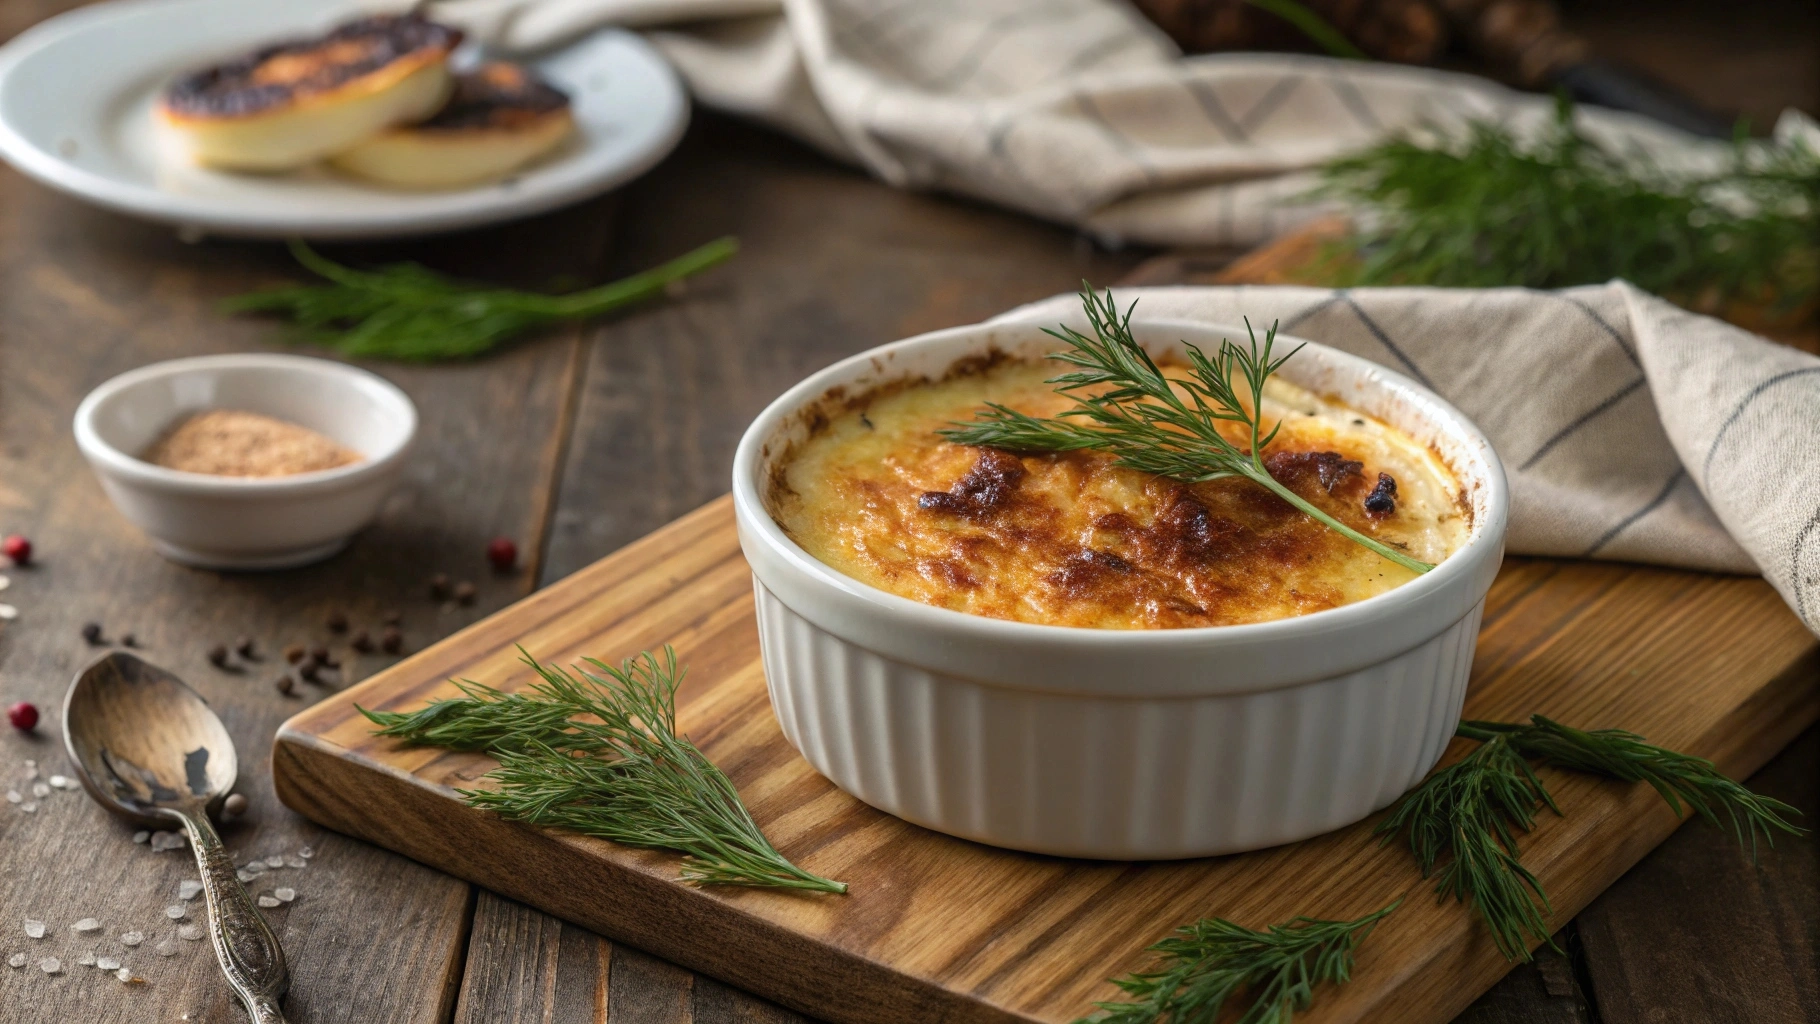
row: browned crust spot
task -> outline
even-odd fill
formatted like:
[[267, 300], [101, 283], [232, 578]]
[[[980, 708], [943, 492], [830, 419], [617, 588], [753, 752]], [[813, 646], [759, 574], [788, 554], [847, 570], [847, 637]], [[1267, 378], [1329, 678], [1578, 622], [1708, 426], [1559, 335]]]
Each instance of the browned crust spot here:
[[371, 16], [346, 22], [320, 37], [275, 43], [233, 60], [185, 73], [168, 86], [161, 104], [165, 113], [177, 119], [202, 120], [248, 117], [348, 88], [370, 76], [412, 70], [446, 58], [462, 39], [462, 32], [412, 14]]
[[506, 62], [494, 62], [457, 77], [453, 97], [437, 114], [414, 128], [420, 131], [438, 133], [486, 131], [520, 131], [540, 125], [554, 116], [568, 116], [570, 97], [524, 67]]

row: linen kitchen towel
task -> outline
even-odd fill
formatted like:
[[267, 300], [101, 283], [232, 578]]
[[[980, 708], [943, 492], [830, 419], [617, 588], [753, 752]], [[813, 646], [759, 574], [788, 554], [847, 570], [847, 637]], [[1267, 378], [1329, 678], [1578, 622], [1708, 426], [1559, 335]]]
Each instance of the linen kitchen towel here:
[[[537, 50], [605, 24], [666, 27], [649, 35], [681, 71], [698, 100], [781, 128], [898, 186], [955, 192], [1079, 227], [1109, 243], [1200, 244], [1260, 242], [1331, 208], [1302, 198], [1315, 184], [1312, 168], [1400, 129], [1459, 126], [1465, 119], [1499, 119], [1520, 130], [1552, 119], [1552, 99], [1512, 92], [1483, 79], [1406, 66], [1301, 56], [1236, 53], [1183, 58], [1173, 43], [1124, 0], [439, 0], [429, 12], [504, 50]], [[1700, 166], [1725, 157], [1727, 149], [1627, 115], [1584, 109], [1580, 117], [1588, 133], [1620, 147], [1641, 147], [1669, 166]], [[1801, 131], [1802, 118], [1790, 115], [1782, 130]]]
[[[1119, 304], [1138, 301], [1136, 319], [1187, 319], [1224, 324], [1280, 322], [1280, 329], [1382, 363], [1434, 389], [1479, 425], [1504, 461], [1513, 498], [1507, 544], [1514, 553], [1610, 559], [1764, 575], [1810, 628], [1820, 633], [1820, 358], [1764, 339], [1721, 321], [1691, 313], [1622, 282], [1563, 290], [1398, 288], [1341, 290], [1294, 287], [1176, 287], [1120, 289]], [[1079, 298], [1060, 296], [1008, 312], [997, 319], [1044, 323], [1079, 320]]]

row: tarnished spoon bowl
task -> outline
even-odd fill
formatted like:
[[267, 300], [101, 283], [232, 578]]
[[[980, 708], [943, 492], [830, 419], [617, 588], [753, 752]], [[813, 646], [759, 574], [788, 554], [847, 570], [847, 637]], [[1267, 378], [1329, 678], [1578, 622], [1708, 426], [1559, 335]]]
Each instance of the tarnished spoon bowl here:
[[66, 695], [63, 711], [64, 740], [83, 786], [104, 808], [126, 819], [151, 828], [182, 828], [195, 855], [203, 885], [212, 942], [226, 978], [256, 1024], [284, 1024], [278, 1004], [288, 986], [288, 975], [279, 942], [236, 877], [235, 869], [208, 817], [235, 785], [238, 759], [230, 736], [204, 700], [178, 677], [131, 654], [115, 650], [95, 660], [78, 674]]

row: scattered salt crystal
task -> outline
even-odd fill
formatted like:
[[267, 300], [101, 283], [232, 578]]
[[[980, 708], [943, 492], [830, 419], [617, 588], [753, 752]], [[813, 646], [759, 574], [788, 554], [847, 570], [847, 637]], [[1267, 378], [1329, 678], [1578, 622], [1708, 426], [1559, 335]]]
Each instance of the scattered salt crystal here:
[[44, 922], [30, 918], [24, 920], [24, 929], [25, 933], [29, 938], [36, 939], [42, 938], [46, 933], [46, 926]]
[[280, 901], [273, 897], [268, 895], [262, 895], [257, 898], [258, 905], [263, 908], [274, 908], [280, 906]]
[[65, 789], [74, 789], [77, 785], [74, 781], [63, 775], [53, 775], [48, 778], [48, 783], [52, 788]]
[[153, 833], [150, 838], [150, 846], [154, 851], [161, 852], [168, 850], [180, 849], [186, 845], [186, 840], [183, 834], [171, 831], [159, 831]]
[[245, 868], [236, 871], [236, 876], [239, 881], [243, 883], [247, 883], [252, 881], [259, 876], [259, 872], [255, 872]]
[[10, 604], [0, 603], [0, 620], [9, 620], [16, 619], [18, 615], [18, 609]]
[[201, 926], [187, 923], [179, 926], [177, 933], [179, 938], [188, 941], [193, 941], [200, 940], [203, 936], [203, 930]]
[[136, 844], [143, 844], [147, 843], [150, 837], [151, 833], [145, 830], [141, 830], [134, 833], [132, 837], [132, 842]]
[[49, 797], [52, 788], [44, 782], [34, 782], [31, 788], [31, 792], [34, 797], [41, 798]]
[[92, 951], [84, 953], [79, 959], [78, 963], [83, 966], [95, 966], [97, 963], [97, 957]]
[[158, 954], [163, 957], [170, 957], [175, 955], [176, 951], [176, 945], [167, 939], [159, 944], [155, 949]]
[[0, 590], [4, 590], [11, 586], [11, 581], [9, 577], [0, 574]]
[[293, 888], [283, 887], [274, 890], [273, 895], [275, 898], [284, 903], [290, 903], [296, 899], [297, 893]]
[[96, 918], [83, 918], [73, 924], [71, 928], [75, 931], [85, 933], [100, 930], [101, 924]]
[[306, 845], [298, 850], [298, 856], [306, 860], [311, 858], [316, 854], [312, 847]]
[[168, 919], [177, 920], [184, 918], [187, 913], [187, 908], [181, 904], [173, 904], [166, 907], [164, 912]]
[[111, 972], [119, 969], [122, 965], [119, 959], [111, 957], [99, 957], [94, 965], [101, 970]]
[[130, 969], [123, 966], [118, 969], [114, 975], [117, 979], [123, 983], [131, 983], [138, 980], [132, 974]]
[[135, 947], [139, 945], [143, 942], [145, 937], [143, 933], [136, 930], [123, 933], [120, 937], [121, 943], [129, 947]]
[[285, 859], [285, 867], [295, 869], [301, 869], [306, 867], [308, 862], [302, 858], [297, 856], [292, 856]]
[[23, 795], [18, 791], [9, 789], [6, 794], [7, 801], [16, 804], [23, 802]]
[[55, 974], [60, 972], [62, 967], [61, 961], [55, 957], [48, 957], [43, 959], [39, 963], [40, 969], [47, 974]]
[[284, 866], [284, 857], [281, 855], [272, 855], [265, 858], [264, 862], [267, 868], [279, 868]]
[[20, 811], [27, 813], [35, 813], [38, 808], [37, 802], [28, 801], [20, 805]]
[[28, 759], [24, 761], [27, 778], [36, 778], [38, 773], [38, 766], [36, 761], [32, 759]]
[[203, 883], [198, 880], [182, 880], [179, 885], [178, 892], [179, 898], [186, 901], [191, 900], [203, 889]]
[[9, 959], [8, 964], [13, 968], [21, 968], [28, 962], [28, 958], [26, 954], [22, 953], [15, 953]]

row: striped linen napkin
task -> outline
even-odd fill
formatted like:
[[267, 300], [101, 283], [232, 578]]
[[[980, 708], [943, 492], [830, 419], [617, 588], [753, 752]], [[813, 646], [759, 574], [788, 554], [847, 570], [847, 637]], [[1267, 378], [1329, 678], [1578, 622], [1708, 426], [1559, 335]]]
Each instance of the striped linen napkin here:
[[[1373, 360], [1423, 383], [1453, 403], [1486, 433], [1506, 466], [1512, 501], [1508, 548], [1515, 553], [1612, 559], [1765, 576], [1809, 628], [1820, 633], [1820, 358], [1773, 343], [1721, 321], [1688, 312], [1622, 282], [1563, 290], [1392, 288], [1337, 290], [1296, 287], [1173, 287], [1120, 289], [1120, 305], [1138, 300], [1138, 316], [1236, 324], [1242, 317]], [[1079, 318], [1078, 297], [1060, 296], [1005, 313], [998, 319], [1042, 323]]]
[[[779, 127], [898, 186], [958, 193], [1079, 227], [1110, 244], [1253, 244], [1333, 209], [1302, 198], [1316, 184], [1310, 169], [1395, 131], [1428, 125], [1455, 129], [1467, 119], [1499, 119], [1520, 131], [1553, 119], [1552, 99], [1513, 92], [1483, 79], [1419, 68], [1307, 56], [1236, 53], [1184, 58], [1173, 43], [1124, 0], [438, 0], [429, 12], [503, 51], [536, 51], [605, 24], [646, 28], [701, 102]], [[1585, 109], [1582, 128], [1610, 145], [1641, 148], [1671, 166], [1700, 165], [1724, 157], [1725, 148], [1628, 115]]]

